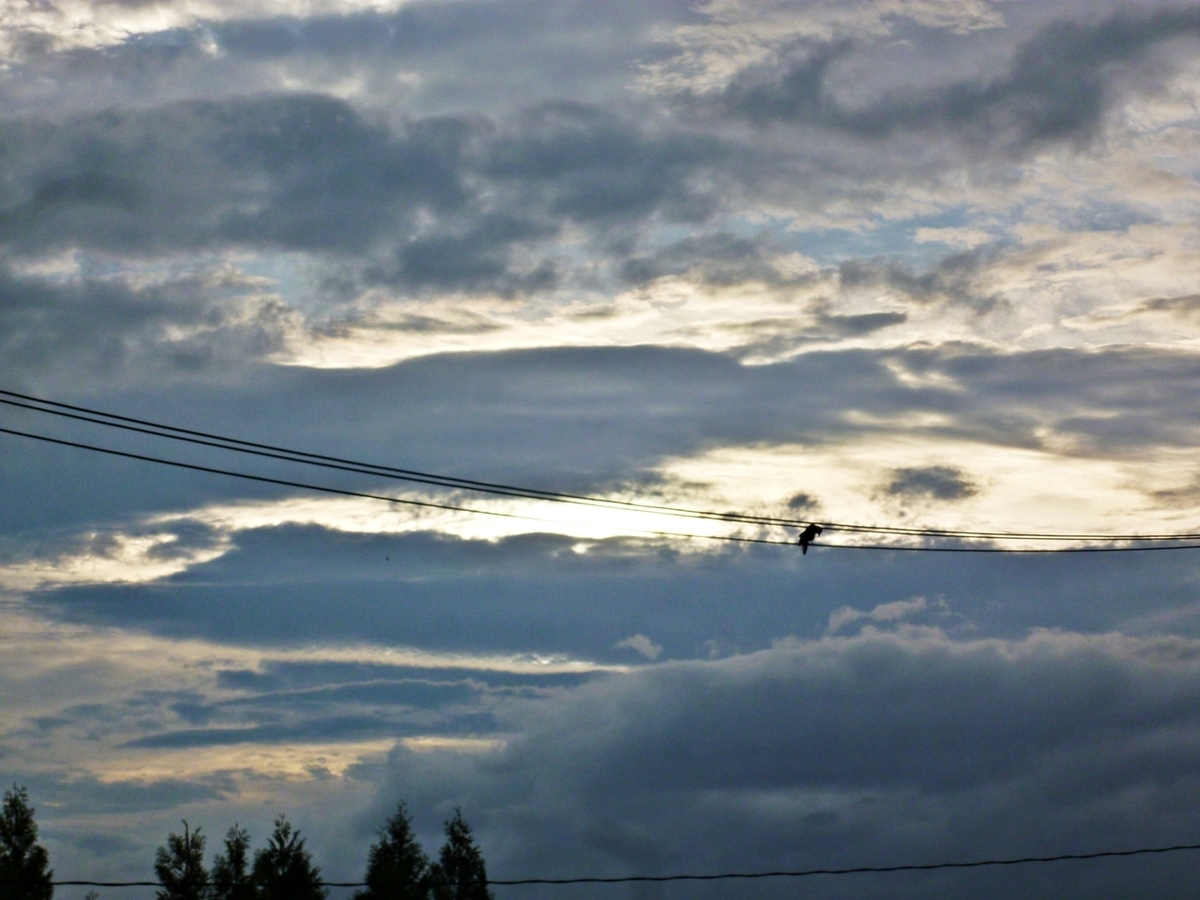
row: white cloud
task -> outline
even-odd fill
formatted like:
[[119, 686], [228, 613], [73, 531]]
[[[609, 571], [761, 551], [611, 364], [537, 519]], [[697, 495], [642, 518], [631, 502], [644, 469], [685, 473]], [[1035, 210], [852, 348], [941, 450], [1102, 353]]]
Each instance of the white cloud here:
[[201, 21], [217, 21], [285, 16], [338, 15], [357, 11], [397, 9], [408, 0], [239, 0], [235, 3], [216, 0], [140, 0], [136, 2], [94, 2], [90, 0], [8, 0], [0, 24], [0, 52], [10, 56], [20, 51], [21, 42], [34, 37], [47, 40], [56, 49], [91, 48], [110, 46], [134, 37], [190, 27]]
[[83, 584], [137, 583], [157, 580], [185, 571], [192, 566], [218, 558], [231, 548], [229, 540], [218, 540], [201, 547], [177, 547], [179, 536], [166, 530], [147, 534], [128, 534], [115, 529], [107, 534], [91, 532], [81, 537], [80, 548], [0, 566], [0, 589], [15, 591], [30, 591], [52, 586]]
[[931, 243], [939, 243], [954, 247], [966, 249], [973, 249], [992, 240], [994, 236], [983, 230], [968, 228], [938, 228], [922, 227], [917, 229], [914, 235], [914, 239], [918, 244]]
[[658, 658], [664, 648], [660, 645], [656, 644], [643, 634], [637, 633], [614, 644], [614, 648], [630, 648], [648, 660], [652, 661]]
[[909, 600], [895, 601], [878, 605], [869, 611], [863, 611], [847, 605], [838, 608], [829, 614], [828, 633], [835, 633], [847, 625], [866, 619], [877, 622], [888, 623], [895, 622], [924, 611], [928, 608], [924, 597], [915, 597]]

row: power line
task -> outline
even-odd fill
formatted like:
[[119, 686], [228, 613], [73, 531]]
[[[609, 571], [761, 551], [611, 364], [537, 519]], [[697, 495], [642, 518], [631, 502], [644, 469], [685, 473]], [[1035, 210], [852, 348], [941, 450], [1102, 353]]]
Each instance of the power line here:
[[525, 879], [487, 882], [496, 885], [558, 885], [596, 883], [607, 884], [645, 882], [740, 880], [773, 878], [797, 878], [821, 875], [840, 876], [860, 874], [942, 870], [1045, 863], [1167, 853], [1186, 850], [1200, 850], [1200, 843], [1164, 847], [1117, 851], [1106, 851], [1084, 854], [1064, 854], [1052, 856], [995, 859], [927, 864], [906, 864], [891, 866], [870, 866], [834, 869], [829, 868], [788, 871], [704, 874], [679, 874], [663, 876], [587, 877], [559, 879]]
[[[0, 404], [142, 434], [284, 461], [416, 483], [526, 499], [635, 511], [678, 517], [775, 527], [795, 528], [806, 524], [806, 520], [641, 503], [630, 501], [530, 488], [419, 471], [318, 454], [130, 417], [6, 390], [0, 390]], [[967, 540], [1120, 541], [1165, 542], [1200, 539], [1200, 532], [1139, 534], [1118, 534], [981, 531], [864, 525], [853, 523], [823, 522], [827, 529], [852, 533], [933, 538], [941, 537]], [[954, 548], [957, 553], [968, 548]]]
[[[39, 407], [0, 398], [0, 404], [11, 406], [117, 429], [245, 454], [337, 470], [391, 478], [395, 480], [461, 489], [472, 489], [480, 492], [531, 499], [557, 500], [563, 502], [562, 498], [549, 496], [544, 497], [535, 489], [508, 488], [499, 486], [468, 486], [458, 479], [403, 470], [393, 470], [388, 467], [328, 457], [305, 458], [312, 454], [280, 448], [256, 449], [252, 447], [270, 447], [266, 445], [233, 446], [245, 443], [234, 439], [213, 436], [209, 439], [165, 433], [154, 428], [170, 429], [170, 426], [141, 427], [106, 421], [88, 416]], [[594, 503], [621, 502], [595, 498]], [[579, 501], [587, 499], [580, 496]]]
[[[889, 866], [875, 866], [703, 874], [677, 874], [661, 876], [640, 876], [502, 879], [488, 879], [487, 884], [497, 886], [602, 884], [652, 882], [747, 880], [778, 878], [797, 878], [817, 876], [841, 876], [1006, 866], [1117, 858], [1200, 850], [1200, 844], [1181, 844], [1169, 846], [1046, 856], [1034, 856], [925, 864], [904, 864]], [[158, 881], [107, 882], [82, 880], [51, 881], [54, 886], [130, 887], [162, 887]], [[365, 887], [367, 882], [319, 882], [323, 887]]]
[[[124, 451], [0, 427], [0, 433], [122, 458], [274, 485], [315, 491], [324, 493], [433, 509], [560, 525], [570, 523], [527, 515], [375, 494], [253, 474]], [[1110, 546], [1039, 548], [910, 546], [885, 544], [814, 544], [809, 547], [821, 549], [867, 550], [922, 552], [1040, 554], [1061, 553], [1138, 552], [1200, 549], [1200, 544], [1156, 544], [1137, 546]], [[648, 536], [720, 541], [735, 543], [795, 546], [794, 541], [733, 535], [713, 535], [634, 528], [628, 530]]]
[[330, 487], [245, 473], [214, 467], [161, 458], [82, 443], [0, 427], [0, 433], [24, 437], [36, 440], [114, 456], [190, 470], [288, 487], [292, 487], [346, 496], [436, 509], [510, 518], [530, 518], [525, 516], [497, 511], [476, 509], [427, 501], [420, 501]]
[[[312, 453], [153, 422], [1, 390], [0, 394], [62, 409], [51, 409], [0, 398], [0, 404], [174, 440], [317, 466], [457, 489], [558, 502], [633, 509], [670, 515], [794, 527], [805, 523], [799, 520], [726, 512], [696, 510], [530, 488], [448, 476]], [[62, 410], [74, 410], [74, 414]]]
[[[521, 514], [482, 509], [368, 493], [258, 475], [112, 449], [0, 427], [0, 433], [91, 451], [113, 456], [189, 470], [287, 487], [291, 487], [363, 499], [368, 499], [434, 509], [562, 525], [567, 523]], [[708, 535], [646, 530], [639, 530], [641, 534], [747, 543], [772, 544], [792, 546], [792, 541], [724, 535]]]

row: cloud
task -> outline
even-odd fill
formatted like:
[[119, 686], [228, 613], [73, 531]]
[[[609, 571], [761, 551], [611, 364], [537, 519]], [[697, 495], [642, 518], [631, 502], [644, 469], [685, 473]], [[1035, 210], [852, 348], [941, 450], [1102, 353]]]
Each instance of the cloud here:
[[536, 199], [550, 212], [577, 222], [598, 224], [640, 218], [658, 210], [670, 221], [701, 222], [714, 210], [712, 191], [700, 188], [694, 177], [703, 172], [712, 180], [718, 177], [716, 166], [729, 160], [732, 149], [711, 135], [678, 133], [626, 122], [600, 107], [561, 101], [538, 105], [514, 121], [512, 130], [495, 141], [482, 170], [496, 180], [521, 186], [527, 198]]
[[1181, 296], [1154, 298], [1143, 302], [1133, 311], [1137, 313], [1164, 312], [1182, 318], [1193, 318], [1200, 312], [1200, 294], [1190, 294]]
[[653, 642], [643, 634], [637, 633], [614, 644], [614, 648], [630, 648], [648, 660], [653, 661], [662, 653], [663, 647]]
[[38, 794], [50, 803], [86, 802], [89, 814], [112, 813], [140, 813], [174, 808], [180, 804], [218, 800], [236, 791], [234, 781], [228, 775], [220, 774], [202, 778], [174, 779], [124, 779], [105, 781], [90, 776], [56, 779], [42, 777], [38, 779]]
[[329, 97], [297, 94], [180, 102], [146, 110], [116, 109], [55, 123], [27, 119], [8, 125], [0, 149], [13, 174], [0, 198], [0, 242], [24, 251], [75, 245], [112, 252], [138, 255], [232, 245], [361, 252], [420, 208], [443, 213], [461, 208], [468, 198], [458, 170], [472, 122], [449, 119], [414, 122], [399, 136], [368, 122], [346, 103]]
[[829, 614], [828, 633], [835, 633], [847, 625], [864, 619], [876, 622], [887, 623], [899, 621], [926, 610], [928, 605], [924, 597], [915, 597], [911, 599], [881, 604], [866, 612], [847, 606], [840, 607]]
[[[494, 756], [442, 772], [405, 751], [395, 751], [381, 804], [402, 796], [418, 808], [443, 797], [470, 810], [496, 875], [652, 874], [802, 868], [1064, 852], [1165, 841], [1194, 827], [1195, 763], [1190, 750], [1197, 680], [1192, 649], [1176, 640], [1042, 633], [1011, 641], [954, 641], [935, 631], [911, 629], [892, 634], [786, 642], [759, 653], [711, 662], [670, 663], [588, 685], [534, 713], [525, 736]], [[1037, 884], [1034, 896], [1084, 897], [1104, 883], [1113, 896], [1138, 896], [1148, 875], [1091, 869], [1067, 872], [1044, 869], [1012, 876], [1014, 890]], [[855, 884], [855, 896], [928, 896], [928, 881], [881, 879]], [[997, 883], [957, 873], [944, 882], [958, 897], [992, 896]], [[840, 896], [841, 883], [811, 883], [814, 896]], [[794, 885], [756, 885], [756, 894], [788, 896]], [[513, 809], [517, 796], [535, 799], [536, 817]]]
[[7, 50], [21, 49], [36, 50], [48, 44], [56, 49], [64, 47], [101, 47], [127, 41], [131, 35], [140, 36], [172, 28], [185, 29], [202, 20], [249, 17], [254, 18], [281, 14], [310, 15], [333, 12], [348, 13], [358, 8], [377, 10], [398, 4], [372, 0], [252, 0], [240, 3], [235, 8], [210, 0], [186, 0], [163, 7], [159, 4], [148, 4], [139, 0], [111, 0], [97, 5], [83, 0], [51, 0], [47, 2], [22, 2], [18, 1], [9, 12], [0, 33]]
[[820, 507], [820, 502], [810, 495], [802, 492], [794, 495], [787, 500], [787, 508], [801, 513], [813, 511]]
[[106, 376], [117, 381], [132, 376], [158, 380], [230, 375], [232, 371], [279, 353], [291, 333], [301, 327], [300, 315], [286, 306], [264, 281], [234, 267], [218, 265], [182, 274], [100, 277], [39, 278], [0, 267], [0, 372], [11, 387], [31, 380]]
[[921, 304], [940, 303], [965, 306], [980, 314], [991, 312], [1003, 304], [1003, 300], [993, 286], [991, 270], [995, 256], [984, 247], [977, 250], [954, 253], [941, 259], [924, 271], [914, 271], [911, 267], [896, 259], [878, 258], [853, 259], [842, 263], [838, 268], [839, 284], [843, 290], [860, 290], [866, 287], [888, 287]]
[[622, 275], [631, 283], [643, 283], [668, 275], [690, 274], [703, 282], [711, 284], [728, 284], [751, 280], [763, 281], [769, 284], [790, 281], [773, 263], [771, 249], [762, 239], [753, 239], [726, 232], [690, 236], [657, 250], [652, 254], [630, 256], [622, 263]]
[[880, 100], [858, 108], [844, 102], [829, 87], [831, 69], [858, 49], [852, 40], [810, 44], [791, 56], [784, 54], [740, 72], [720, 94], [724, 111], [762, 125], [774, 122], [816, 126], [874, 142], [902, 133], [945, 134], [974, 146], [1020, 154], [1055, 142], [1083, 145], [1096, 137], [1106, 114], [1130, 85], [1129, 70], [1145, 62], [1157, 47], [1167, 41], [1200, 34], [1200, 14], [1188, 6], [1121, 10], [1098, 22], [1062, 21], [1052, 23], [1017, 49], [1005, 74], [993, 78], [962, 80], [912, 91], [893, 90]]
[[945, 29], [960, 36], [1004, 25], [1004, 16], [989, 0], [962, 0], [953, 3], [942, 0], [918, 0], [884, 4], [868, 2], [777, 2], [728, 0], [699, 7], [704, 17], [676, 27], [670, 36], [677, 50], [664, 59], [645, 63], [641, 86], [649, 90], [674, 91], [689, 89], [704, 93], [725, 85], [740, 71], [765, 61], [773, 52], [805, 42], [844, 38], [886, 40], [913, 23], [929, 29]]
[[315, 94], [276, 94], [170, 103], [147, 109], [118, 108], [56, 122], [28, 119], [12, 122], [0, 139], [0, 153], [12, 174], [0, 196], [0, 244], [27, 257], [76, 248], [138, 258], [229, 249], [320, 254], [352, 265], [350, 283], [392, 285], [417, 293], [435, 289], [529, 293], [556, 287], [560, 263], [542, 251], [567, 223], [599, 229], [634, 229], [651, 215], [682, 223], [704, 220], [720, 202], [709, 182], [729, 151], [714, 137], [650, 128], [585, 103], [544, 103], [501, 125], [480, 114], [407, 119], [397, 130], [373, 121], [345, 101]]
[[[630, 73], [649, 55], [663, 54], [662, 31], [695, 16], [684, 4], [562, 0], [549, 17], [538, 0], [380, 3], [248, 3], [96, 4], [73, 0], [74, 25], [63, 16], [54, 28], [41, 33], [16, 9], [0, 31], [0, 47], [9, 37], [10, 59], [21, 68], [23, 78], [0, 80], [0, 102], [10, 111], [50, 117], [117, 106], [153, 106], [177, 100], [287, 92], [318, 93], [338, 97], [394, 119], [477, 110], [502, 112], [546, 100], [573, 98], [624, 105]], [[88, 19], [109, 19], [101, 37]], [[24, 8], [51, 12], [53, 4], [24, 4]]]
[[512, 247], [519, 242], [552, 236], [556, 229], [530, 221], [523, 221], [502, 215], [489, 215], [472, 224], [466, 233], [414, 238], [397, 251], [397, 266], [383, 280], [415, 288], [464, 289], [490, 288], [502, 294], [527, 293], [554, 288], [559, 279], [553, 262], [545, 260], [525, 273], [510, 273]]
[[353, 740], [374, 737], [392, 737], [405, 734], [406, 730], [399, 722], [382, 720], [376, 715], [338, 716], [292, 724], [274, 724], [234, 728], [181, 729], [161, 734], [151, 734], [125, 743], [128, 748], [151, 749], [205, 747], [217, 745], [279, 743], [292, 744], [333, 740]]
[[962, 471], [952, 466], [937, 465], [921, 468], [902, 468], [894, 470], [890, 480], [883, 489], [890, 496], [906, 499], [924, 499], [946, 501], [960, 500], [974, 495], [978, 489], [974, 483], [966, 477]]
[[913, 239], [918, 243], [940, 243], [968, 250], [972, 250], [993, 240], [993, 235], [985, 231], [976, 229], [952, 227], [935, 228], [927, 227], [917, 228]]

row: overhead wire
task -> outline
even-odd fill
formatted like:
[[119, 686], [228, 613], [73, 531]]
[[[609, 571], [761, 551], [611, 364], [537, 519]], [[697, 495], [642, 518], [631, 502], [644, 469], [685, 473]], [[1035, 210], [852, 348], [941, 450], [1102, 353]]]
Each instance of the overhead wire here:
[[[274, 485], [424, 508], [562, 525], [571, 523], [529, 515], [363, 492], [259, 475], [102, 447], [34, 433], [0, 427], [0, 433], [122, 458]], [[814, 543], [809, 547], [824, 549], [900, 551], [919, 552], [1042, 554], [1057, 553], [1138, 552], [1200, 549], [1200, 544], [1155, 544], [1136, 546], [1100, 546], [1041, 548], [920, 546], [889, 544], [846, 544]], [[738, 535], [702, 534], [640, 528], [622, 529], [645, 536], [678, 538], [736, 543], [794, 546], [794, 541]]]
[[904, 864], [889, 866], [867, 866], [843, 868], [826, 868], [753, 872], [731, 872], [711, 874], [677, 874], [660, 876], [581, 877], [557, 879], [488, 880], [488, 885], [538, 885], [609, 884], [647, 882], [742, 880], [777, 878], [797, 878], [817, 876], [838, 876], [989, 867], [1126, 857], [1200, 849], [1200, 844], [1188, 844], [1120, 851], [1103, 851], [1091, 853], [934, 863], [930, 864]]
[[[769, 525], [796, 526], [804, 523], [800, 520], [727, 512], [699, 510], [539, 489], [444, 475], [307, 452], [134, 418], [0, 389], [0, 404], [76, 419], [110, 427], [239, 452], [246, 452], [313, 465], [352, 471], [413, 482], [500, 495], [560, 502], [624, 508], [672, 515]], [[2, 399], [6, 396], [31, 402], [25, 403]], [[40, 408], [32, 403], [60, 409]], [[73, 414], [61, 410], [73, 410]]]
[[[594, 876], [557, 878], [487, 879], [488, 886], [504, 886], [606, 884], [695, 881], [750, 880], [777, 878], [801, 878], [817, 876], [841, 876], [1024, 865], [1153, 855], [1200, 850], [1200, 843], [1175, 845], [1100, 852], [1002, 858], [923, 864], [903, 864], [888, 866], [873, 866], [701, 874], [643, 875], [604, 877]], [[57, 880], [51, 882], [53, 886], [126, 887], [163, 887], [159, 881], [121, 881]], [[367, 882], [344, 882], [320, 881], [320, 887], [358, 888], [367, 886]]]
[[[443, 475], [325, 455], [165, 424], [1, 389], [0, 404], [115, 429], [258, 457], [393, 480], [515, 498], [754, 526], [773, 528], [801, 528], [808, 520], [688, 508], [553, 491]], [[870, 525], [822, 521], [827, 530], [892, 537], [945, 538], [966, 541], [1102, 542], [1106, 545], [1051, 549], [959, 546], [948, 547], [896, 544], [816, 544], [812, 546], [942, 552], [1105, 552], [1154, 549], [1197, 549], [1179, 542], [1200, 540], [1200, 532], [1160, 533], [1064, 533], [962, 530]], [[140, 454], [133, 454], [1, 428], [2, 432], [138, 459], [287, 486], [447, 510], [548, 522], [554, 520], [428, 501], [417, 501], [335, 489], [284, 479], [274, 479], [208, 466], [185, 464]], [[632, 529], [644, 534], [724, 540], [752, 543], [790, 544], [794, 542], [739, 536], [702, 535], [646, 529]], [[1115, 541], [1170, 544], [1162, 547], [1111, 546]]]
[[[367, 499], [418, 507], [562, 525], [568, 523], [523, 514], [483, 509], [369, 493], [259, 475], [113, 449], [38, 434], [0, 427], [0, 433], [23, 437], [48, 443], [96, 452], [112, 456], [274, 485], [298, 488], [362, 499]], [[630, 529], [645, 535], [689, 538], [748, 543], [791, 545], [791, 541], [723, 535], [709, 535], [636, 529]]]

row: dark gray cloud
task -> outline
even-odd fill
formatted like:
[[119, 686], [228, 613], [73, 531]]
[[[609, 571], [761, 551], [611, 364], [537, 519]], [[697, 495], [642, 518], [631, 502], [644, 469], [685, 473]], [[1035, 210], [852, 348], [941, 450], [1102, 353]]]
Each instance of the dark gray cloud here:
[[[801, 556], [793, 545], [693, 556], [631, 547], [623, 542], [600, 543], [583, 555], [571, 552], [574, 540], [540, 535], [492, 542], [440, 539], [424, 534], [366, 539], [320, 529], [277, 528], [239, 535], [240, 549], [176, 577], [145, 585], [92, 585], [45, 591], [35, 597], [38, 608], [73, 622], [147, 630], [163, 636], [254, 643], [265, 648], [322, 643], [416, 647], [453, 653], [565, 655], [623, 665], [630, 661], [627, 652], [613, 646], [637, 633], [663, 647], [664, 658], [699, 658], [767, 647], [781, 635], [823, 635], [833, 611], [927, 597], [944, 599], [927, 620], [949, 628], [975, 628], [986, 634], [1023, 634], [1030, 625], [1067, 629], [1157, 632], [1168, 619], [1177, 633], [1195, 634], [1200, 625], [1194, 594], [1195, 561], [1187, 553], [1038, 556], [892, 553], [823, 549]], [[408, 716], [418, 692], [395, 681], [469, 682], [478, 709], [572, 687], [591, 676], [516, 676], [477, 670], [395, 672], [320, 665], [304, 672], [268, 665], [263, 672], [218, 674], [220, 686], [260, 700], [225, 707], [201, 696], [147, 698], [156, 732], [175, 726], [180, 703], [191, 718], [203, 711], [214, 728], [296, 721], [353, 711], [378, 702], [389, 718]], [[103, 723], [125, 721], [126, 711], [103, 709], [71, 715]], [[1131, 609], [1128, 597], [1146, 598]]]
[[93, 276], [67, 280], [39, 278], [0, 270], [0, 375], [9, 387], [20, 387], [30, 379], [65, 377], [69, 379], [102, 376], [117, 382], [132, 375], [138, 378], [193, 377], [232, 370], [281, 350], [293, 313], [275, 296], [263, 293], [260, 286], [236, 272], [217, 267], [141, 285], [118, 278]]
[[[782, 645], [758, 654], [710, 663], [669, 664], [593, 683], [530, 716], [527, 734], [497, 757], [443, 773], [398, 749], [381, 805], [402, 797], [419, 810], [444, 802], [461, 803], [478, 821], [491, 870], [501, 877], [798, 869], [1075, 851], [1173, 841], [1195, 829], [1196, 763], [1185, 736], [1195, 729], [1196, 676], [1192, 652], [1176, 642], [1042, 634], [1012, 644], [954, 641], [920, 630]], [[1189, 863], [1181, 857], [1148, 870], [1099, 866], [936, 876], [814, 880], [803, 885], [814, 896], [928, 896], [932, 887], [962, 897], [993, 897], [997, 888], [1031, 897], [1143, 896], [1149, 882], [1161, 896], [1186, 897], [1186, 887], [1173, 882]], [[689, 896], [794, 896], [795, 883], [689, 885]]]
[[466, 677], [463, 669], [407, 666], [375, 663], [319, 662], [286, 662], [267, 660], [259, 671], [245, 670], [222, 670], [218, 672], [218, 683], [221, 687], [253, 692], [255, 696], [301, 690], [341, 690], [347, 686], [403, 686], [420, 689], [422, 685], [432, 690], [512, 690], [565, 687], [576, 686], [591, 676], [585, 673], [529, 673], [498, 671], [472, 672]]
[[92, 814], [115, 813], [142, 813], [167, 809], [182, 803], [212, 801], [233, 792], [236, 788], [231, 778], [223, 774], [199, 778], [135, 779], [128, 778], [102, 781], [92, 776], [39, 775], [29, 781], [29, 787], [40, 803], [58, 805], [70, 802], [77, 803]]
[[804, 309], [808, 323], [798, 328], [792, 320], [769, 319], [746, 322], [738, 328], [747, 336], [746, 346], [737, 350], [737, 355], [744, 358], [762, 354], [785, 356], [795, 352], [807, 344], [820, 343], [834, 343], [871, 334], [907, 321], [908, 313], [893, 311], [845, 315], [832, 312], [829, 301], [815, 301]]
[[183, 729], [137, 738], [125, 743], [126, 747], [147, 749], [222, 746], [244, 744], [269, 744], [307, 742], [315, 740], [345, 740], [397, 736], [417, 732], [418, 726], [406, 728], [401, 722], [388, 720], [376, 715], [344, 715], [309, 720], [297, 723], [276, 723], [244, 727]]
[[936, 465], [922, 468], [901, 468], [893, 470], [890, 479], [883, 489], [886, 494], [903, 499], [959, 500], [974, 495], [977, 491], [977, 487], [963, 471], [953, 466]]
[[[428, 0], [387, 11], [363, 9], [306, 16], [259, 16], [245, 6], [223, 10], [219, 20], [203, 20], [184, 27], [132, 34], [118, 43], [98, 48], [59, 49], [47, 42], [25, 44], [16, 55], [27, 78], [0, 81], [0, 98], [14, 108], [87, 108], [81, 96], [90, 85], [93, 104], [157, 102], [183, 97], [216, 96], [279, 88], [281, 69], [294, 79], [322, 84], [352, 78], [362, 83], [369, 97], [391, 107], [398, 95], [404, 106], [423, 113], [478, 108], [502, 109], [565, 96], [596, 101], [628, 102], [627, 84], [631, 68], [674, 52], [662, 36], [672, 25], [703, 20], [701, 15], [684, 2], [629, 3], [564, 0], [550, 12], [541, 0], [442, 2]], [[420, 76], [397, 86], [397, 73]]]
[[874, 141], [903, 133], [952, 135], [975, 146], [1018, 154], [1050, 142], [1087, 143], [1097, 134], [1107, 112], [1138, 81], [1131, 71], [1140, 66], [1139, 74], [1151, 84], [1155, 79], [1143, 65], [1164, 42], [1200, 34], [1200, 14], [1190, 6], [1121, 9], [1101, 21], [1065, 20], [1052, 23], [1015, 50], [1007, 72], [996, 77], [962, 80], [908, 91], [896, 90], [865, 106], [843, 98], [830, 85], [831, 68], [858, 49], [852, 40], [803, 47], [740, 73], [724, 91], [720, 101], [725, 112], [763, 125], [774, 122], [820, 127]]
[[1188, 318], [1196, 316], [1200, 311], [1200, 293], [1179, 296], [1152, 298], [1138, 305], [1133, 313], [1158, 312], [1166, 312], [1181, 318]]
[[[484, 114], [461, 102], [450, 113], [384, 120], [368, 103], [358, 106], [320, 94], [273, 94], [136, 105], [55, 119], [11, 118], [0, 129], [0, 156], [11, 174], [0, 197], [0, 238], [10, 249], [35, 254], [65, 245], [118, 254], [149, 255], [237, 248], [298, 250], [353, 261], [324, 286], [338, 293], [382, 283], [423, 294], [444, 290], [493, 291], [512, 297], [568, 285], [585, 272], [609, 271], [635, 283], [683, 272], [710, 285], [752, 281], [783, 284], [771, 241], [724, 232], [694, 234], [658, 247], [643, 231], [651, 222], [705, 223], [742, 192], [776, 197], [781, 189], [821, 204], [850, 190], [878, 196], [877, 164], [837, 157], [808, 142], [792, 147], [718, 135], [707, 123], [683, 124], [626, 104], [550, 100]], [[1029, 144], [1052, 134], [1025, 111], [1043, 89], [1084, 116], [1064, 86], [1077, 60], [1093, 59], [1080, 91], [1116, 96], [1107, 79], [1113, 66], [1143, 59], [1169, 34], [1190, 28], [1190, 11], [1163, 7], [1143, 13], [1123, 12], [1100, 22], [1056, 24], [1018, 50], [1008, 76], [947, 87], [915, 113], [893, 96], [874, 110], [838, 113], [837, 128], [882, 134], [936, 126], [969, 129], [971, 97], [976, 97], [980, 123], [1013, 119], [1035, 130], [1012, 139]], [[159, 53], [215, 39], [238, 59], [344, 55], [349, 46], [377, 47], [379, 54], [423, 54], [434, 43], [478, 40], [481, 22], [499, 15], [513, 29], [533, 15], [533, 6], [508, 9], [485, 3], [474, 18], [455, 4], [420, 4], [391, 14], [222, 24], [113, 50], [115, 54]], [[888, 260], [848, 261], [842, 268], [845, 283], [884, 282], [921, 300], [952, 299], [987, 311], [999, 301], [976, 283], [987, 260], [964, 254], [920, 275]], [[854, 48], [839, 45], [814, 53], [787, 78], [812, 88], [804, 96], [826, 96], [828, 67]], [[593, 233], [585, 265], [552, 246], [567, 224], [583, 225]], [[573, 7], [554, 27], [603, 22], [601, 14]], [[764, 91], [760, 73], [743, 75], [729, 90]], [[212, 348], [178, 348], [180, 361], [204, 360]], [[644, 10], [620, 27], [632, 34], [650, 26]], [[995, 123], [983, 140], [1004, 143], [1004, 129]], [[802, 104], [804, 115], [833, 116]], [[1054, 121], [1060, 101], [1045, 100]], [[1064, 119], [1077, 132], [1094, 126]], [[1052, 79], [1028, 61], [1060, 73]], [[872, 114], [885, 125], [863, 125]]]
[[546, 259], [527, 272], [511, 272], [511, 250], [514, 244], [552, 236], [557, 230], [548, 225], [501, 215], [485, 215], [464, 233], [414, 238], [397, 251], [395, 269], [382, 272], [382, 280], [416, 288], [471, 289], [494, 287], [502, 294], [530, 293], [555, 287], [559, 280], [555, 265]]
[[122, 836], [113, 834], [93, 833], [84, 833], [65, 838], [67, 842], [92, 855], [99, 856], [111, 856], [123, 852], [127, 853], [141, 849], [140, 844]]
[[809, 494], [801, 492], [790, 498], [787, 504], [789, 509], [802, 513], [812, 511], [819, 507], [819, 501]]
[[1004, 304], [1004, 298], [987, 285], [987, 275], [994, 264], [1007, 258], [999, 248], [985, 247], [977, 250], [950, 254], [922, 271], [894, 258], [872, 257], [847, 260], [838, 266], [839, 285], [850, 290], [876, 286], [896, 290], [920, 304], [939, 303], [963, 305], [981, 314], [993, 311]]
[[624, 122], [606, 110], [573, 102], [558, 101], [537, 106], [518, 119], [512, 132], [502, 136], [491, 150], [483, 171], [500, 181], [519, 184], [553, 214], [581, 222], [607, 223], [640, 218], [658, 210], [670, 220], [691, 222], [704, 220], [715, 206], [710, 191], [694, 188], [690, 180], [706, 165], [709, 177], [715, 177], [714, 164], [727, 162], [732, 150], [712, 135], [665, 132]]
[[[469, 736], [497, 730], [497, 718], [507, 707], [550, 696], [588, 680], [589, 674], [526, 675], [485, 670], [438, 672], [413, 668], [414, 677], [362, 679], [353, 666], [313, 663], [300, 666], [268, 665], [268, 671], [283, 672], [300, 670], [310, 677], [321, 671], [318, 686], [263, 689], [281, 678], [263, 673], [221, 673], [220, 687], [238, 691], [240, 696], [211, 699], [198, 695], [174, 702], [149, 703], [150, 698], [138, 698], [146, 708], [137, 720], [137, 735], [124, 741], [126, 747], [149, 749], [396, 738], [407, 735]], [[67, 710], [62, 717], [77, 722], [97, 717], [92, 710]], [[396, 667], [375, 666], [385, 671]]]
[[64, 121], [10, 120], [0, 128], [0, 158], [10, 174], [0, 199], [0, 240], [13, 249], [30, 250], [76, 245], [119, 253], [142, 254], [236, 244], [308, 250], [361, 252], [420, 208], [447, 213], [463, 208], [469, 198], [461, 180], [462, 156], [475, 125], [468, 119], [434, 119], [411, 123], [402, 136], [370, 123], [345, 102], [323, 96], [298, 94], [183, 102], [147, 110], [117, 109]]
[[[729, 151], [715, 138], [662, 131], [585, 104], [557, 102], [534, 107], [503, 127], [479, 114], [410, 119], [398, 131], [371, 121], [346, 102], [315, 94], [279, 94], [170, 104], [148, 109], [116, 109], [57, 122], [19, 118], [0, 125], [0, 158], [10, 175], [0, 193], [0, 244], [26, 254], [73, 247], [138, 256], [238, 247], [312, 252], [363, 261], [365, 282], [391, 282], [410, 289], [495, 289], [505, 292], [544, 290], [557, 284], [557, 262], [534, 252], [571, 222], [602, 230], [633, 230], [655, 214], [672, 221], [697, 221], [710, 215], [719, 203], [712, 169]], [[706, 188], [696, 179], [706, 171]]]
[[667, 275], [680, 275], [686, 273], [705, 283], [714, 285], [733, 284], [749, 281], [760, 281], [775, 285], [794, 283], [799, 279], [785, 277], [771, 259], [780, 251], [761, 237], [748, 237], [726, 232], [715, 232], [690, 236], [649, 253], [629, 256], [622, 265], [622, 277], [633, 283], [643, 283]]

